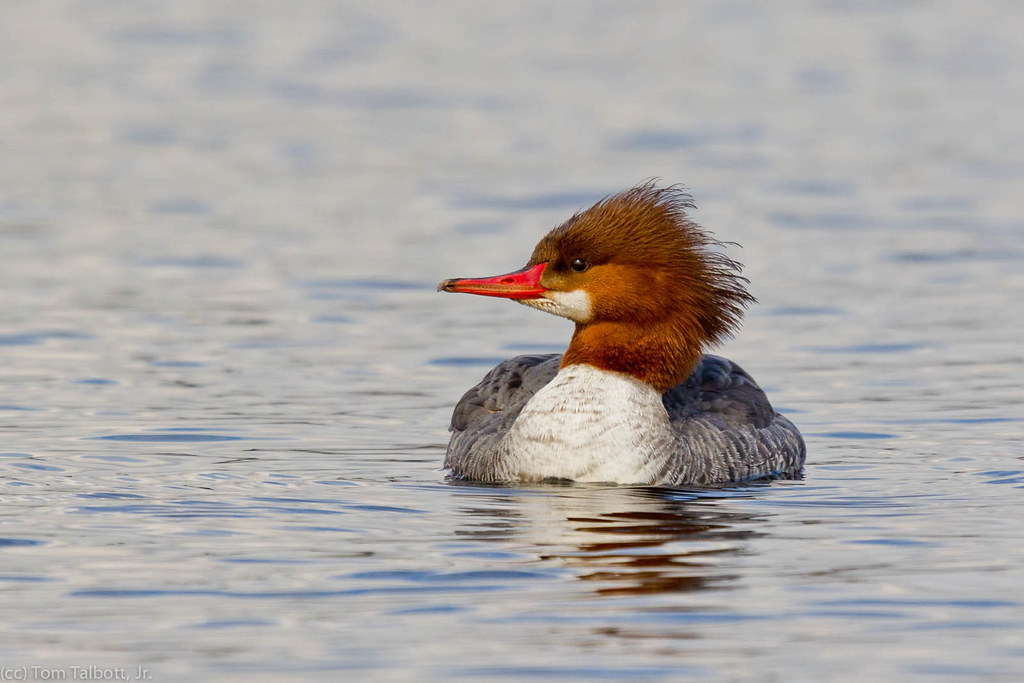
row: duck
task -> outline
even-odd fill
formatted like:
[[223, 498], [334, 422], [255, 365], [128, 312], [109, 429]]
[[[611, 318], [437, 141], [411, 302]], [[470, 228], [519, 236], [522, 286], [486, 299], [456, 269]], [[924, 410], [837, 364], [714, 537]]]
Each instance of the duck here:
[[736, 333], [746, 308], [757, 301], [748, 291], [741, 264], [725, 255], [725, 245], [690, 219], [696, 204], [684, 188], [647, 181], [623, 192], [607, 196], [550, 231], [537, 244], [525, 267], [494, 277], [444, 279], [437, 291], [504, 298], [573, 321], [575, 328], [565, 353], [521, 355], [501, 362], [465, 393], [454, 408], [444, 466], [452, 479], [499, 484], [560, 481], [656, 486], [705, 486], [801, 476], [806, 456], [805, 442], [795, 424], [772, 408], [767, 396], [750, 375], [731, 360], [705, 352]]

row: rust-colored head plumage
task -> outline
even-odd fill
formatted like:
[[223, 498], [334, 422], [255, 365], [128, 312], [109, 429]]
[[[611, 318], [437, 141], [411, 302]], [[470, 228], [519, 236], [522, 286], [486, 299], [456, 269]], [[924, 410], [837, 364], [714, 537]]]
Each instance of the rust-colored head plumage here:
[[588, 295], [587, 318], [574, 318], [578, 326], [562, 364], [588, 363], [604, 369], [628, 372], [665, 391], [685, 378], [708, 346], [718, 343], [737, 329], [745, 307], [756, 300], [745, 290], [746, 279], [740, 275], [741, 265], [715, 250], [723, 245], [690, 220], [686, 210], [694, 208], [690, 196], [677, 187], [659, 188], [652, 182], [604, 199], [551, 231], [536, 246], [529, 265], [547, 263], [539, 283], [556, 293], [584, 290]]
[[[572, 287], [568, 280], [589, 281], [586, 289], [596, 289], [595, 320], [627, 317], [640, 322], [655, 322], [668, 316], [684, 315], [688, 322], [696, 327], [705, 344], [719, 343], [738, 328], [745, 307], [756, 300], [745, 289], [747, 280], [740, 275], [741, 265], [714, 249], [724, 246], [688, 218], [687, 210], [694, 208], [692, 198], [678, 187], [659, 188], [652, 181], [606, 198], [552, 230], [537, 244], [529, 264], [548, 263], [542, 284], [564, 280], [563, 287]], [[573, 266], [580, 267], [579, 258], [585, 263], [584, 272], [577, 272]]]
[[718, 343], [737, 329], [745, 307], [755, 300], [745, 289], [746, 279], [740, 275], [741, 266], [719, 251], [723, 245], [689, 219], [686, 210], [694, 208], [691, 197], [676, 186], [661, 188], [651, 181], [604, 199], [552, 230], [538, 243], [527, 266], [520, 271], [490, 278], [444, 280], [438, 289], [508, 298], [576, 321], [576, 329], [562, 365], [585, 363], [606, 370], [628, 373], [663, 391], [685, 379], [708, 346]]

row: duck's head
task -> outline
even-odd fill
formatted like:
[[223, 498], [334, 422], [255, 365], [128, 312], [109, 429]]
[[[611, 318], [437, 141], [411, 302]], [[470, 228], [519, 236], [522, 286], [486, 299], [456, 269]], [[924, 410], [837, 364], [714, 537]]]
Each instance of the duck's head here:
[[497, 277], [448, 279], [439, 284], [439, 291], [460, 292], [507, 298], [575, 321], [576, 331], [562, 364], [587, 363], [606, 370], [627, 372], [664, 391], [687, 377], [707, 347], [722, 340], [737, 328], [745, 306], [755, 301], [745, 288], [740, 265], [717, 250], [722, 245], [689, 219], [686, 210], [694, 208], [689, 196], [676, 187], [661, 188], [649, 183], [604, 199], [552, 230], [538, 244], [525, 268]]

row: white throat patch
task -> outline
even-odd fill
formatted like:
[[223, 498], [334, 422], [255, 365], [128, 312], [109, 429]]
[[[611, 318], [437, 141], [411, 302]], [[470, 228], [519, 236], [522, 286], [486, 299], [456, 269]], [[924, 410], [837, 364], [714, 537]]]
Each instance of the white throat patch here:
[[591, 320], [592, 308], [589, 294], [583, 288], [567, 292], [550, 290], [543, 293], [542, 298], [516, 300], [520, 303], [579, 323], [585, 323]]

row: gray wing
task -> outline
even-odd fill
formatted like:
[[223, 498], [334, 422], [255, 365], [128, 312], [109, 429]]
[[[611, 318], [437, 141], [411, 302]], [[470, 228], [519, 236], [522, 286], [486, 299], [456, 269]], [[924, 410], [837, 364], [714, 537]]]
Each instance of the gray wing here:
[[520, 355], [502, 362], [494, 368], [462, 397], [454, 409], [450, 429], [452, 433], [443, 467], [451, 469], [454, 476], [477, 480], [485, 480], [494, 477], [497, 444], [508, 431], [530, 398], [557, 374], [562, 354]]
[[701, 483], [719, 481], [739, 481], [768, 476], [795, 475], [801, 470], [805, 457], [805, 446], [798, 430], [787, 418], [775, 412], [767, 397], [748, 373], [730, 360], [706, 354], [687, 380], [665, 393], [663, 401], [675, 432], [689, 452], [685, 457], [676, 459], [666, 469], [664, 481], [680, 483]]

